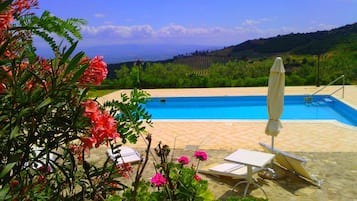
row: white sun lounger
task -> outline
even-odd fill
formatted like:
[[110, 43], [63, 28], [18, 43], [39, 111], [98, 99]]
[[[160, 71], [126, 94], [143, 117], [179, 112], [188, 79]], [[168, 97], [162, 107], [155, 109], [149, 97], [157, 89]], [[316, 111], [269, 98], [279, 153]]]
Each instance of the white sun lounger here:
[[199, 170], [199, 172], [204, 173], [215, 175], [232, 177], [230, 178], [235, 179], [244, 179], [244, 181], [239, 181], [231, 188], [234, 189], [241, 184], [246, 184], [243, 196], [245, 197], [247, 193], [249, 186], [253, 185], [257, 187], [262, 190], [267, 198], [267, 195], [263, 188], [258, 184], [252, 176], [257, 172], [264, 168], [265, 165], [269, 163], [275, 155], [261, 152], [242, 149], [239, 149], [226, 157], [225, 156], [224, 160], [232, 162], [227, 162], [219, 164], [215, 164]]
[[133, 163], [138, 162], [141, 160], [141, 156], [140, 155], [137, 151], [132, 148], [124, 146], [122, 146], [118, 148], [120, 150], [120, 154], [114, 154], [111, 149], [108, 149], [107, 152], [108, 156], [114, 161], [117, 161], [117, 164], [129, 163]]
[[268, 145], [261, 142], [258, 143], [263, 147], [263, 149], [267, 152], [275, 154], [275, 158], [274, 159], [276, 164], [284, 169], [289, 171], [301, 178], [316, 186], [321, 187], [321, 185], [322, 181], [309, 174], [305, 168], [306, 160], [290, 153], [284, 152], [275, 148], [272, 151], [272, 147]]
[[[198, 172], [207, 174], [225, 176], [230, 177], [233, 179], [246, 179], [248, 173], [247, 166], [245, 165], [240, 164], [236, 163], [227, 162], [219, 164], [218, 163], [214, 163], [210, 165], [204, 167], [198, 170]], [[253, 167], [253, 174], [261, 170], [262, 168]]]
[[[41, 147], [33, 146], [32, 147], [33, 152], [30, 153], [30, 157], [33, 159], [37, 158], [37, 161], [32, 164], [32, 168], [34, 169], [38, 169], [42, 167], [42, 166], [46, 164], [47, 159], [47, 155], [44, 155], [38, 158], [38, 157], [43, 149], [45, 148]], [[49, 160], [48, 158], [49, 166], [49, 171], [52, 172], [53, 170], [53, 161], [55, 161], [55, 158], [53, 153], [49, 153]], [[29, 165], [27, 164], [29, 163], [25, 163], [25, 166]]]

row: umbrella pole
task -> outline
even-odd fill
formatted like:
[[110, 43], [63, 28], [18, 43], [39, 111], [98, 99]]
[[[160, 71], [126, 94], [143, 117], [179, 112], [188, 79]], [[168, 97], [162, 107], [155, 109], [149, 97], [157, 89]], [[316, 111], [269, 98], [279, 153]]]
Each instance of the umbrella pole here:
[[[274, 136], [272, 136], [272, 145], [271, 143], [272, 147], [272, 154], [276, 154], [274, 152]], [[274, 163], [272, 159], [271, 164], [271, 168], [273, 168], [273, 165]]]

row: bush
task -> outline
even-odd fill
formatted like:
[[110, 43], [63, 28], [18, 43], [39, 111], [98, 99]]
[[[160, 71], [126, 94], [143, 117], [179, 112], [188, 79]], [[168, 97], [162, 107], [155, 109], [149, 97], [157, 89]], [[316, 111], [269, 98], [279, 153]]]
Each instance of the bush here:
[[[187, 167], [183, 164], [167, 161], [168, 148], [159, 147], [157, 153], [161, 158], [161, 163], [156, 165], [158, 174], [148, 182], [141, 178], [149, 157], [149, 151], [151, 144], [151, 135], [146, 135], [145, 126], [151, 125], [150, 116], [143, 106], [150, 95], [145, 92], [134, 88], [130, 94], [122, 94], [119, 101], [112, 101], [101, 104], [88, 96], [88, 90], [94, 86], [99, 86], [106, 77], [108, 72], [103, 58], [99, 56], [92, 58], [86, 57], [84, 51], [74, 55], [80, 36], [78, 25], [85, 21], [74, 19], [62, 20], [45, 11], [40, 17], [30, 13], [30, 9], [38, 5], [36, 0], [8, 0], [1, 3], [0, 10], [0, 100], [0, 200], [158, 200], [212, 200], [212, 195], [207, 189], [207, 181], [201, 180], [193, 167]], [[136, 143], [139, 137], [145, 135], [148, 145], [144, 161], [139, 163], [134, 182], [131, 186], [124, 185], [122, 179], [126, 178], [131, 169], [128, 164], [117, 165], [117, 161], [120, 157], [120, 145], [127, 143]], [[95, 164], [87, 161], [90, 151], [102, 145], [109, 147], [114, 154], [118, 154], [117, 159], [112, 160], [106, 157], [103, 164]], [[31, 40], [34, 35], [38, 35], [48, 42], [54, 52], [55, 57], [51, 59], [41, 58], [37, 56]], [[52, 37], [56, 34], [68, 43], [69, 48], [58, 45]], [[202, 160], [206, 160], [204, 153], [197, 153], [196, 157]]]
[[[115, 142], [119, 139], [123, 142], [135, 142], [137, 137], [143, 133], [145, 128], [142, 124], [145, 120], [150, 125], [149, 116], [142, 107], [149, 94], [134, 89], [130, 97], [122, 94], [122, 102], [115, 101], [109, 102], [102, 105], [94, 100], [87, 98], [87, 91], [93, 85], [98, 86], [105, 78], [108, 72], [102, 57], [87, 58], [84, 52], [74, 54], [80, 35], [78, 26], [85, 21], [75, 19], [63, 20], [51, 15], [47, 10], [39, 18], [29, 11], [38, 5], [37, 1], [31, 0], [10, 0], [1, 2], [0, 11], [1, 16], [0, 25], [0, 100], [0, 200], [80, 200], [86, 199], [97, 200], [103, 200], [111, 194], [122, 191], [127, 187], [118, 180], [124, 176], [125, 172], [123, 168], [107, 158], [102, 166], [91, 164], [85, 160], [91, 149], [104, 144], [114, 149], [118, 147]], [[48, 42], [54, 52], [55, 57], [51, 59], [41, 58], [37, 56], [31, 40], [34, 35], [38, 35]], [[56, 34], [68, 42], [69, 48], [59, 46], [52, 37]]]

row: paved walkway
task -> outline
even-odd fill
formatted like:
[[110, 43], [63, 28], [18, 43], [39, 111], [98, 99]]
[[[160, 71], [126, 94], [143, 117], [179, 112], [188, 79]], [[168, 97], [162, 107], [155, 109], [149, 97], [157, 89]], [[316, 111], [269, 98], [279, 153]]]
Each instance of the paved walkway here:
[[[271, 136], [264, 135], [266, 121], [234, 121], [230, 120], [216, 121], [198, 121], [154, 121], [153, 127], [148, 127], [148, 131], [153, 134], [153, 145], [155, 145], [160, 141], [173, 147], [174, 145], [178, 148], [183, 148], [187, 145], [200, 145], [200, 149], [217, 149], [230, 151], [239, 148], [260, 149], [258, 142], [264, 142], [271, 145]], [[275, 139], [275, 147], [284, 151], [305, 152], [357, 152], [357, 127], [350, 126], [334, 121], [282, 121], [284, 127]], [[159, 89], [145, 90], [153, 97], [184, 96], [223, 96], [246, 95], [267, 95], [267, 87], [248, 87], [246, 88], [215, 88], [193, 89]], [[335, 93], [335, 97], [357, 109], [357, 86], [353, 85], [351, 86], [346, 86], [344, 92], [344, 98], [342, 98], [342, 90]], [[288, 95], [310, 94], [321, 88], [310, 86], [303, 86], [301, 87], [285, 87], [285, 94]], [[121, 96], [119, 94], [128, 91], [124, 90], [112, 93], [100, 98], [99, 101], [113, 100]], [[331, 94], [340, 86], [331, 86], [324, 89], [320, 94]], [[133, 147], [144, 147], [145, 145], [140, 141]]]

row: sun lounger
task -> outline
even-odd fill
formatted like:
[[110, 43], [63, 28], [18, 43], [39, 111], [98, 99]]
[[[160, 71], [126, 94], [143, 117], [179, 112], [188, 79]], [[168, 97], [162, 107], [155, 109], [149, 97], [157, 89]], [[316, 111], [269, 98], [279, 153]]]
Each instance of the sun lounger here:
[[[214, 175], [225, 176], [230, 177], [233, 179], [246, 179], [248, 171], [246, 165], [235, 163], [225, 162], [227, 163], [220, 163], [222, 164], [214, 163], [212, 164], [201, 168], [201, 169], [197, 170], [201, 173], [209, 174]], [[253, 174], [261, 170], [261, 168], [253, 167]]]
[[281, 151], [277, 149], [272, 150], [272, 147], [268, 145], [261, 142], [258, 143], [263, 147], [263, 149], [267, 152], [275, 154], [275, 162], [276, 164], [284, 169], [289, 171], [303, 179], [319, 187], [321, 186], [321, 180], [316, 179], [315, 177], [309, 174], [305, 168], [306, 160], [293, 154]]
[[263, 169], [266, 164], [270, 163], [274, 156], [275, 155], [261, 152], [242, 149], [238, 149], [223, 159], [231, 162], [227, 162], [219, 164], [215, 164], [199, 170], [199, 172], [204, 173], [215, 175], [232, 177], [230, 178], [235, 179], [244, 179], [243, 181], [239, 181], [231, 188], [234, 189], [241, 184], [246, 184], [244, 192], [244, 197], [246, 196], [249, 186], [253, 185], [261, 189], [267, 198], [267, 196], [265, 192], [261, 186], [257, 183], [253, 177], [253, 174]]
[[48, 162], [48, 166], [46, 170], [50, 171], [51, 173], [53, 170], [53, 161], [55, 161], [55, 157], [53, 153], [49, 153], [48, 156], [48, 161], [47, 159], [47, 155], [43, 153], [41, 154], [43, 155], [39, 156], [43, 150], [44, 148], [42, 147], [32, 146], [32, 149], [29, 156], [31, 161], [32, 161], [31, 163], [27, 162], [23, 165], [26, 167], [30, 167], [29, 166], [34, 169], [38, 170], [42, 168], [46, 165], [47, 161]]
[[118, 153], [114, 150], [114, 154], [111, 149], [108, 149], [107, 152], [108, 156], [114, 161], [117, 161], [117, 164], [129, 163], [133, 163], [138, 162], [141, 160], [141, 156], [140, 155], [137, 151], [132, 148], [124, 146], [117, 148], [121, 151]]

